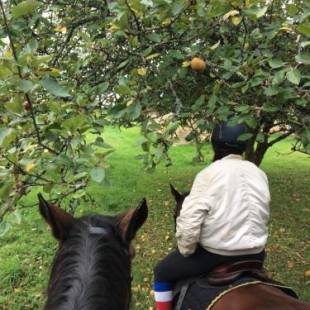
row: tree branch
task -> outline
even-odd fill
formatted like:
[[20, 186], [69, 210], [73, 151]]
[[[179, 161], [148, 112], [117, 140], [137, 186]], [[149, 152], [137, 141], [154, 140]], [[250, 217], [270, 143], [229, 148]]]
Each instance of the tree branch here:
[[[13, 40], [6, 15], [5, 12], [2, 0], [0, 0], [0, 5], [2, 13], [5, 29], [7, 34], [9, 38], [10, 46], [12, 50], [13, 56], [16, 63], [17, 68], [19, 77], [20, 79], [24, 79], [22, 74], [21, 69], [18, 63], [18, 58], [15, 46], [14, 45]], [[30, 115], [34, 126], [37, 139], [39, 145], [48, 150], [52, 153], [58, 155], [59, 155], [59, 153], [53, 149], [46, 145], [42, 143], [42, 138], [41, 140], [40, 132], [38, 126], [36, 122], [35, 116], [33, 108], [33, 104], [31, 99], [28, 93], [25, 93], [25, 98], [28, 104], [29, 108]]]
[[294, 129], [290, 130], [281, 135], [268, 143], [268, 147], [269, 147], [282, 140], [286, 138], [292, 134], [293, 132], [294, 134], [294, 130], [292, 130]]

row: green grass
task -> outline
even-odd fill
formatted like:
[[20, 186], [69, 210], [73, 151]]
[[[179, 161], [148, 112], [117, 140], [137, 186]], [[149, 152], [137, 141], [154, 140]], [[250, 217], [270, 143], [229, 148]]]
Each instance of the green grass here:
[[[191, 160], [194, 155], [194, 147], [190, 145], [180, 145], [172, 148], [171, 155], [174, 165], [168, 169], [161, 166], [153, 173], [148, 173], [143, 170], [141, 162], [134, 158], [141, 152], [136, 142], [139, 138], [139, 130], [135, 128], [121, 131], [109, 128], [103, 133], [107, 141], [117, 149], [109, 159], [107, 175], [110, 184], [105, 186], [91, 185], [90, 192], [96, 202], [95, 207], [83, 206], [79, 209], [78, 214], [90, 212], [115, 213], [137, 205], [143, 197], [147, 197], [150, 211], [148, 221], [139, 234], [135, 243], [137, 255], [134, 261], [133, 309], [152, 309], [153, 303], [151, 290], [152, 270], [157, 261], [175, 246], [173, 235], [172, 210], [174, 203], [169, 191], [169, 182], [173, 183], [179, 190], [184, 191], [189, 189], [196, 173], [210, 162], [212, 154], [210, 148], [205, 147], [206, 163], [192, 166]], [[262, 166], [269, 176], [272, 197], [270, 231], [267, 265], [269, 271], [276, 279], [293, 287], [303, 299], [310, 300], [310, 290], [309, 279], [304, 278], [304, 272], [310, 268], [309, 234], [310, 176], [310, 162], [307, 156], [296, 153], [288, 155], [291, 142], [288, 140], [273, 147], [267, 154]], [[50, 266], [57, 245], [37, 211], [38, 210], [35, 208], [24, 211], [22, 224], [14, 226], [0, 241], [0, 309], [16, 310], [23, 309], [41, 309], [44, 301]], [[29, 199], [34, 200], [34, 196]]]

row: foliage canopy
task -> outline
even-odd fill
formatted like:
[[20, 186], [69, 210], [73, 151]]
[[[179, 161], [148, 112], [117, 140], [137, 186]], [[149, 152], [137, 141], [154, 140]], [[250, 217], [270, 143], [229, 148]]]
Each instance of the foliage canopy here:
[[[74, 209], [80, 199], [88, 200], [87, 187], [90, 181], [101, 183], [105, 181], [106, 157], [114, 150], [101, 138], [102, 128], [109, 123], [125, 126], [140, 124], [145, 138], [140, 142], [144, 152], [141, 157], [148, 168], [152, 168], [163, 159], [170, 165], [168, 153], [174, 133], [180, 125], [192, 128], [187, 139], [197, 142], [197, 161], [201, 159], [201, 134], [211, 130], [215, 121], [244, 122], [251, 128], [251, 133], [241, 138], [248, 140], [247, 158], [259, 165], [268, 147], [292, 134], [296, 137], [295, 149], [309, 150], [309, 98], [310, 78], [309, 74], [310, 54], [309, 1], [257, 0], [138, 0], [98, 1], [45, 0], [1, 1], [0, 58], [0, 176], [1, 221], [9, 210], [19, 219], [18, 207], [22, 206], [22, 197], [37, 187], [41, 187], [54, 199], [60, 200], [69, 196], [70, 207]], [[190, 69], [190, 61], [194, 56], [204, 59], [207, 68], [202, 72], [196, 72]], [[8, 226], [7, 222], [1, 228], [4, 232]], [[93, 139], [86, 138], [91, 131]]]

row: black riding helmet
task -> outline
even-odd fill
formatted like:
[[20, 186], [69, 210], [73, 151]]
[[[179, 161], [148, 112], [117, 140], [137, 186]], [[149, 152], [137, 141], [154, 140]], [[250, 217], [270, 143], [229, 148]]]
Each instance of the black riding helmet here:
[[216, 125], [212, 133], [211, 141], [213, 146], [216, 148], [235, 150], [238, 152], [242, 153], [245, 151], [246, 147], [246, 141], [242, 141], [238, 140], [238, 139], [240, 135], [248, 132], [247, 126], [243, 124], [240, 124], [232, 126], [228, 126], [228, 125], [224, 123], [219, 123], [221, 124]]

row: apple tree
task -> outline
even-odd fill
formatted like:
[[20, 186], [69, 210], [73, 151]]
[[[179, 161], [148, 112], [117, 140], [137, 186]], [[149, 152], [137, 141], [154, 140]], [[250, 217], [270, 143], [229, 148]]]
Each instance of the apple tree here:
[[[187, 138], [197, 144], [197, 161], [202, 159], [201, 146], [205, 141], [204, 134], [209, 133], [217, 121], [245, 122], [251, 131], [240, 138], [248, 141], [246, 158], [259, 165], [269, 147], [291, 135], [295, 137], [294, 150], [309, 152], [310, 143], [309, 116], [310, 77], [309, 73], [310, 53], [309, 2], [300, 0], [115, 0], [87, 0], [83, 1], [61, 0], [21, 0], [10, 1], [0, 0], [0, 103], [0, 212], [1, 232], [6, 231], [12, 221], [20, 219], [19, 210], [30, 206], [26, 198], [40, 188], [55, 201], [65, 199], [72, 212], [82, 200], [91, 201], [87, 189], [91, 182], [105, 183], [106, 158], [114, 149], [105, 143], [102, 132], [105, 125], [140, 126], [144, 137], [141, 143], [143, 151], [141, 158], [148, 169], [154, 168], [161, 160], [170, 165], [169, 150], [178, 126], [191, 128]], [[204, 70], [193, 70], [190, 63], [194, 56], [204, 62]]]

